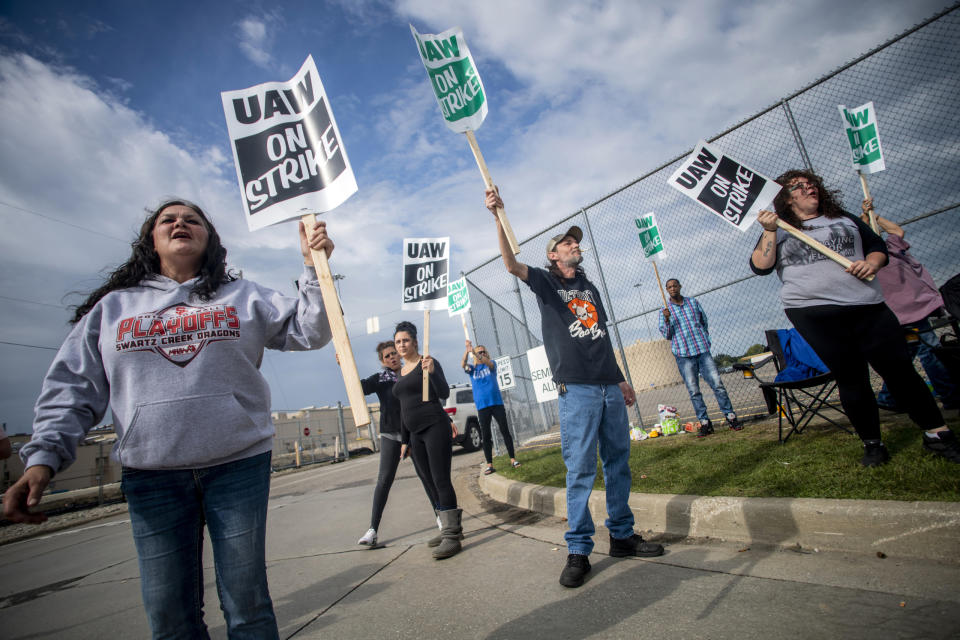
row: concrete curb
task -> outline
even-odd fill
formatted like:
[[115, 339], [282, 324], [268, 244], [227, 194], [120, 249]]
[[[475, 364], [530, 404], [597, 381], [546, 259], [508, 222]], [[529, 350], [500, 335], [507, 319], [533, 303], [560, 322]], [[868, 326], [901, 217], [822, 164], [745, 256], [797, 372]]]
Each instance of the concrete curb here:
[[[891, 556], [928, 559], [952, 563], [960, 563], [960, 502], [918, 502], [785, 498], [743, 498], [631, 493], [629, 503], [636, 519], [637, 530], [685, 538], [710, 538], [751, 544], [857, 553], [883, 553]], [[566, 517], [565, 490], [513, 481], [498, 474], [479, 477], [480, 488], [492, 499], [521, 508], [557, 517]], [[605, 494], [595, 490], [590, 497], [590, 510], [596, 523], [601, 526], [606, 517]]]

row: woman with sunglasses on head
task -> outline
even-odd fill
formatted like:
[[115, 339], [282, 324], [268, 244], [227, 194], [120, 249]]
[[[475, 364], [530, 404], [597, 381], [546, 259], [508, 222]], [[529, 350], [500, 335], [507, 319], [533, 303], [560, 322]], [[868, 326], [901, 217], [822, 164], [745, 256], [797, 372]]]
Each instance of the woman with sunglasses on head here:
[[[360, 381], [364, 394], [376, 394], [380, 402], [380, 461], [378, 477], [374, 493], [370, 527], [358, 541], [359, 545], [372, 546], [376, 545], [382, 515], [400, 462], [406, 454], [399, 402], [392, 392], [402, 366], [402, 361], [393, 341], [385, 341], [377, 345], [378, 358], [383, 366], [381, 371]], [[415, 470], [423, 485], [433, 509], [436, 510], [437, 499], [434, 485], [422, 471], [416, 459], [414, 459]], [[431, 541], [431, 546], [436, 546], [441, 543], [439, 537]]]
[[40, 523], [47, 517], [30, 511], [54, 476], [75, 461], [78, 443], [111, 410], [117, 436], [112, 456], [122, 464], [122, 483], [138, 558], [142, 596], [153, 638], [210, 638], [203, 617], [203, 544], [205, 528], [213, 551], [217, 591], [230, 638], [278, 638], [278, 628], [267, 582], [265, 539], [274, 429], [271, 419], [269, 386], [259, 370], [265, 348], [287, 351], [317, 349], [332, 339], [310, 250], [333, 252], [324, 221], [299, 230], [303, 266], [296, 298], [236, 277], [226, 266], [226, 252], [211, 221], [198, 206], [184, 200], [168, 200], [147, 214], [129, 258], [75, 310], [73, 328], [51, 364], [37, 401], [32, 440], [20, 450], [26, 467], [24, 474], [4, 495], [4, 517], [15, 522]]
[[[451, 480], [452, 448], [451, 421], [441, 402], [449, 396], [450, 389], [439, 363], [429, 356], [421, 356], [418, 351], [417, 329], [411, 322], [403, 321], [396, 326], [394, 341], [397, 350], [405, 362], [392, 392], [400, 402], [402, 420], [409, 442], [411, 455], [435, 488], [437, 514], [441, 522], [441, 543], [433, 551], [434, 559], [450, 558], [461, 550], [462, 510], [458, 508], [456, 494]], [[428, 375], [428, 401], [422, 401], [424, 370]]]
[[[835, 376], [842, 406], [865, 446], [861, 465], [871, 467], [885, 464], [890, 457], [881, 439], [878, 408], [869, 378], [868, 364], [882, 376], [895, 398], [923, 431], [923, 448], [960, 464], [960, 447], [954, 433], [948, 429], [932, 395], [913, 366], [899, 323], [885, 303], [878, 280], [866, 280], [887, 263], [887, 250], [883, 240], [864, 223], [839, 207], [839, 192], [825, 188], [820, 177], [808, 170], [790, 170], [776, 179], [784, 187], [774, 199], [775, 211], [760, 211], [757, 220], [764, 229], [749, 261], [753, 272], [764, 276], [776, 270], [782, 283], [781, 298], [786, 315]], [[778, 217], [852, 261], [847, 270], [777, 227]]]

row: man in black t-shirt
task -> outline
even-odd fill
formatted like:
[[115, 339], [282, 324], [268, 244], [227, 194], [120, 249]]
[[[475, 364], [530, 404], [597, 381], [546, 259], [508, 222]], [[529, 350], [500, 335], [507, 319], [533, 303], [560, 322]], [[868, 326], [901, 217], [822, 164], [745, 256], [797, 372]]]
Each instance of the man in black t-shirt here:
[[[634, 391], [624, 378], [615, 359], [607, 326], [607, 318], [598, 290], [586, 277], [580, 265], [582, 232], [576, 225], [549, 240], [546, 249], [548, 269], [541, 269], [518, 262], [510, 247], [499, 219], [495, 215], [500, 250], [507, 270], [525, 282], [536, 295], [542, 322], [542, 332], [546, 353], [559, 394], [558, 406], [561, 431], [561, 450], [567, 470], [566, 483], [568, 530], [565, 535], [569, 554], [559, 582], [566, 587], [579, 587], [590, 570], [589, 555], [593, 548], [594, 525], [588, 505], [596, 474], [596, 454], [598, 442], [605, 480], [608, 517], [605, 524], [610, 532], [610, 555], [617, 557], [634, 556], [651, 557], [663, 554], [662, 545], [645, 541], [633, 531], [634, 518], [628, 504], [631, 485], [629, 428], [626, 408], [635, 402]], [[485, 204], [493, 213], [504, 204], [495, 190], [486, 190]]]

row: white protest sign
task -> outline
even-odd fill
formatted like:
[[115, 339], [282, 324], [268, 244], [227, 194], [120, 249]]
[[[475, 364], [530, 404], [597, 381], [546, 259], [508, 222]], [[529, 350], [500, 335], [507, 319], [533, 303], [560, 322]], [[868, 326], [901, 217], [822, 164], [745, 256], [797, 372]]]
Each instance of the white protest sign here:
[[867, 174], [886, 170], [879, 135], [877, 119], [873, 101], [849, 110], [843, 105], [838, 105], [851, 150], [854, 169]]
[[668, 180], [669, 184], [741, 231], [745, 231], [755, 221], [759, 211], [768, 207], [782, 187], [772, 180], [761, 175], [723, 153], [719, 149], [700, 140], [691, 154]]
[[324, 89], [312, 57], [308, 56], [302, 67], [289, 82], [269, 82], [245, 89], [222, 92], [221, 96], [248, 226], [251, 231], [302, 215], [304, 210], [315, 213], [330, 211], [338, 206], [357, 190], [357, 184]]
[[558, 392], [546, 354], [545, 347], [543, 345], [527, 351], [528, 364], [535, 393], [538, 403], [542, 403], [558, 399]]
[[510, 356], [504, 356], [494, 360], [496, 367], [496, 371], [498, 386], [501, 391], [512, 389], [516, 386], [516, 381], [512, 369], [512, 362]]
[[449, 273], [449, 238], [404, 238], [402, 310], [438, 310], [447, 308], [447, 289]]
[[470, 309], [470, 304], [469, 291], [465, 277], [449, 283], [447, 290], [447, 303], [448, 313], [450, 317], [463, 314]]
[[652, 261], [659, 261], [665, 259], [665, 252], [661, 234], [657, 224], [654, 212], [649, 213], [635, 219], [635, 221], [645, 258]]
[[481, 126], [488, 110], [484, 88], [461, 29], [456, 26], [440, 34], [421, 34], [410, 24], [411, 31], [416, 41], [421, 58], [426, 69], [446, 124], [453, 132], [460, 133], [476, 130]]

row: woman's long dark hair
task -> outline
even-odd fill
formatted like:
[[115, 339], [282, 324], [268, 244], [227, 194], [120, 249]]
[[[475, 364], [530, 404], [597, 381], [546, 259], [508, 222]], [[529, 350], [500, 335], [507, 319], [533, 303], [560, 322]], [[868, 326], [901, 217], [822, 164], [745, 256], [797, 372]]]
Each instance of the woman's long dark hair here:
[[[839, 190], [830, 190], [826, 189], [821, 178], [811, 171], [803, 170], [790, 170], [776, 178], [776, 182], [785, 187], [793, 180], [797, 178], [803, 178], [815, 185], [818, 191], [818, 213], [827, 218], [837, 218], [846, 214], [839, 203], [841, 195]], [[789, 203], [792, 193], [785, 188], [777, 194], [774, 200], [774, 206], [779, 218], [799, 229], [803, 229], [802, 222], [792, 209]]]
[[133, 251], [129, 259], [110, 274], [104, 284], [90, 294], [84, 302], [76, 307], [71, 323], [76, 324], [102, 298], [112, 291], [136, 286], [148, 277], [160, 273], [160, 259], [155, 249], [152, 235], [156, 221], [162, 211], [170, 206], [179, 205], [187, 207], [196, 212], [205, 223], [208, 234], [208, 240], [201, 265], [198, 271], [199, 279], [190, 292], [202, 301], [209, 301], [216, 293], [221, 284], [236, 280], [237, 276], [226, 267], [226, 252], [214, 227], [200, 207], [193, 203], [183, 199], [171, 199], [163, 202], [154, 210], [148, 210], [148, 215], [141, 227], [138, 237], [131, 245]]

